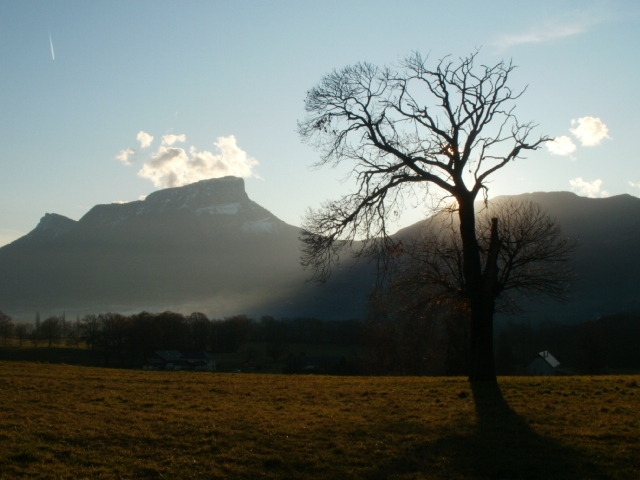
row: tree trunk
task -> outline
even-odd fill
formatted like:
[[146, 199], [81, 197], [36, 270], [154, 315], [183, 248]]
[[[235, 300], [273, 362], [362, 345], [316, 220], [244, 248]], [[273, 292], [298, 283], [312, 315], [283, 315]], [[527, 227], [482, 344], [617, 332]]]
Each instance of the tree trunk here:
[[489, 305], [485, 299], [481, 298], [471, 302], [471, 362], [469, 376], [469, 381], [486, 381], [495, 382], [496, 378], [494, 362], [493, 339], [493, 305]]
[[497, 218], [492, 225], [492, 233], [487, 263], [483, 274], [480, 255], [480, 248], [476, 238], [474, 200], [470, 195], [465, 197], [458, 197], [460, 225], [460, 232], [463, 249], [463, 271], [467, 293], [470, 302], [471, 318], [469, 381], [477, 381], [496, 382], [493, 346], [493, 319], [495, 308], [495, 281], [497, 277], [497, 260], [500, 247], [497, 226]]

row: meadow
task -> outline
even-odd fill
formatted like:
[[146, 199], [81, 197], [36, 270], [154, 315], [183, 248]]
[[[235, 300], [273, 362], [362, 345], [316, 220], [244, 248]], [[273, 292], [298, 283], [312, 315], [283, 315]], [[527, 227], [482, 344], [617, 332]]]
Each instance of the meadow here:
[[640, 478], [640, 376], [554, 377], [504, 377], [499, 380], [506, 404], [485, 406], [464, 378], [402, 377], [349, 377], [138, 371], [14, 361], [0, 363], [0, 478], [271, 478], [463, 479], [500, 478]]

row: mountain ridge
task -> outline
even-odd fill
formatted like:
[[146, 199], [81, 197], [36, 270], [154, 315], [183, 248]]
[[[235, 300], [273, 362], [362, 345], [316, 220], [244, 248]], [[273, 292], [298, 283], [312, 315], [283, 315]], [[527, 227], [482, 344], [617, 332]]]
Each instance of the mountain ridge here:
[[[130, 311], [145, 309], [199, 310], [217, 316], [240, 313], [339, 318], [364, 317], [367, 306], [367, 295], [375, 282], [372, 265], [347, 260], [323, 289], [306, 282], [308, 275], [299, 265], [300, 229], [284, 222], [249, 198], [242, 178], [224, 177], [154, 192], [142, 200], [121, 204], [96, 205], [77, 221], [54, 213], [46, 213], [31, 232], [0, 249], [0, 271], [8, 273], [0, 277], [0, 308], [7, 311], [23, 311], [31, 317], [36, 310], [65, 309], [83, 311], [109, 310]], [[496, 197], [493, 201], [509, 198], [536, 201], [560, 222], [564, 234], [578, 238], [579, 247], [575, 254], [581, 277], [576, 283], [577, 298], [567, 304], [547, 306], [541, 302], [529, 305], [530, 315], [539, 318], [576, 319], [640, 307], [640, 256], [636, 252], [640, 239], [640, 199], [627, 194], [603, 199], [590, 199], [567, 192], [534, 192], [512, 196]], [[396, 235], [418, 234], [425, 220], [400, 230]]]

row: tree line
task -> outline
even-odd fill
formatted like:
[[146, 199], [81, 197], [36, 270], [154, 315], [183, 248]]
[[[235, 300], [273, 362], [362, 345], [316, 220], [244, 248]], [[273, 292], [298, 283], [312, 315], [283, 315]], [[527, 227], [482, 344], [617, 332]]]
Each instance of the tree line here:
[[186, 315], [170, 311], [151, 313], [144, 311], [136, 314], [126, 315], [115, 313], [88, 314], [73, 320], [67, 319], [65, 314], [49, 316], [43, 321], [37, 313], [33, 323], [14, 323], [9, 316], [0, 312], [0, 336], [6, 345], [9, 338], [15, 338], [20, 346], [24, 344], [49, 347], [63, 345], [67, 347], [86, 348], [94, 352], [104, 366], [134, 367], [143, 364], [156, 350], [205, 351], [214, 353], [236, 353], [242, 345], [251, 342], [266, 342], [269, 356], [275, 361], [281, 358], [289, 343], [318, 344], [359, 344], [361, 337], [361, 322], [357, 320], [322, 320], [314, 318], [278, 319], [271, 316], [264, 316], [257, 320], [244, 315], [236, 315], [221, 319], [209, 319], [204, 313], [196, 312]]
[[[313, 318], [283, 319], [265, 316], [257, 320], [242, 314], [220, 319], [210, 319], [202, 313], [184, 315], [174, 312], [151, 313], [143, 312], [131, 315], [107, 313], [68, 320], [65, 315], [49, 316], [41, 322], [38, 314], [33, 323], [13, 322], [10, 316], [0, 312], [0, 339], [6, 346], [11, 338], [19, 344], [45, 347], [60, 346], [90, 349], [99, 365], [126, 367], [138, 367], [157, 350], [204, 351], [215, 353], [234, 353], [249, 342], [262, 342], [270, 359], [275, 362], [299, 353], [291, 345], [346, 345], [359, 347], [360, 354], [357, 359], [349, 359], [350, 373], [371, 375], [467, 375], [471, 359], [468, 345], [469, 325], [465, 312], [449, 308], [433, 306], [421, 311], [399, 309], [386, 297], [373, 302], [367, 319], [339, 321]], [[535, 324], [528, 321], [508, 321], [496, 332], [495, 351], [496, 368], [499, 375], [526, 375], [526, 367], [540, 351], [549, 350], [571, 372], [578, 374], [596, 374], [640, 371], [640, 354], [635, 342], [640, 336], [640, 311], [606, 316], [594, 321], [571, 325], [547, 321]]]
[[[507, 321], [496, 330], [494, 352], [497, 375], [526, 375], [528, 366], [541, 351], [550, 351], [561, 363], [561, 372], [585, 375], [640, 372], [640, 350], [637, 346], [637, 340], [640, 336], [640, 312], [628, 312], [604, 316], [598, 319], [570, 325], [548, 320], [534, 323], [524, 319]], [[468, 337], [470, 333], [468, 319], [463, 312], [447, 308], [431, 307], [428, 312], [394, 311], [393, 306], [387, 304], [378, 308], [365, 324], [363, 330], [367, 347], [370, 373], [408, 375], [468, 375], [472, 357], [469, 350]]]

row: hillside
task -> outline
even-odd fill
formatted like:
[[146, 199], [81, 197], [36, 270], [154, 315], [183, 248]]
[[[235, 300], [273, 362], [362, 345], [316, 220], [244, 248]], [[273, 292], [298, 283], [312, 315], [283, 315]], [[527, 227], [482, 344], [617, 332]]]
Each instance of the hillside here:
[[623, 311], [632, 311], [640, 309], [640, 217], [640, 199], [629, 195], [620, 195], [607, 198], [585, 198], [566, 192], [540, 193], [520, 195], [514, 198], [537, 202], [559, 221], [564, 234], [576, 239], [578, 243], [573, 260], [577, 275], [570, 296], [570, 301], [565, 304], [530, 305], [530, 316], [543, 317], [567, 321], [594, 320], [602, 316]]
[[127, 203], [95, 206], [77, 222], [57, 214], [46, 214], [33, 231], [0, 250], [0, 300], [3, 310], [31, 315], [37, 310], [122, 311], [172, 309], [182, 311], [201, 310], [211, 315], [222, 316], [237, 313], [287, 315], [323, 315], [331, 317], [347, 317], [361, 314], [344, 297], [351, 293], [342, 284], [320, 290], [305, 282], [306, 276], [299, 265], [299, 229], [282, 221], [247, 197], [242, 178], [226, 177], [153, 192], [144, 200]]
[[[308, 276], [299, 265], [299, 229], [282, 221], [248, 197], [242, 178], [226, 177], [153, 192], [144, 200], [121, 204], [97, 205], [77, 221], [55, 214], [46, 214], [32, 232], [0, 249], [0, 308], [16, 316], [31, 318], [36, 310], [44, 313], [114, 311], [126, 312], [170, 309], [186, 313], [198, 311], [217, 317], [241, 313], [258, 316], [265, 314], [290, 317], [313, 316], [330, 319], [364, 317], [368, 295], [374, 282], [372, 265], [347, 260], [323, 288], [306, 281]], [[538, 302], [526, 304], [525, 316], [534, 320], [582, 321], [617, 312], [640, 310], [640, 199], [627, 195], [596, 199], [580, 197], [568, 192], [540, 192], [520, 195], [514, 198], [537, 202], [559, 221], [564, 233], [578, 240], [574, 263], [578, 275], [569, 302], [562, 304]], [[397, 237], [417, 235], [427, 220], [413, 225], [397, 233]]]
[[[623, 311], [634, 311], [640, 309], [640, 214], [640, 199], [630, 195], [622, 195], [606, 198], [585, 198], [569, 192], [538, 192], [511, 196], [497, 197], [490, 202], [500, 203], [505, 200], [530, 201], [540, 204], [544, 210], [557, 220], [562, 229], [562, 234], [576, 240], [577, 244], [572, 261], [577, 276], [568, 295], [568, 301], [562, 304], [541, 299], [535, 301], [523, 300], [524, 312], [516, 318], [527, 318], [537, 321], [549, 320], [569, 323], [596, 319], [602, 316]], [[420, 234], [426, 225], [441, 225], [441, 220], [431, 218], [407, 227], [396, 234], [396, 238], [410, 238]], [[479, 202], [475, 208], [479, 213], [484, 207]], [[506, 320], [505, 315], [498, 320]]]

